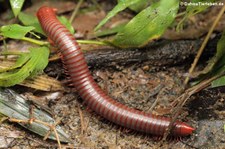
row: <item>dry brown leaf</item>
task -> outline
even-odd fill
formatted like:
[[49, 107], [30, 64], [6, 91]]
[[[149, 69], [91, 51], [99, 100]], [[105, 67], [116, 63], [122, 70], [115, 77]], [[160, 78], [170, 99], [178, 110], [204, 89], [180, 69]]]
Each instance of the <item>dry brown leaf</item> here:
[[61, 82], [57, 80], [54, 78], [50, 77], [45, 74], [44, 75], [40, 75], [33, 78], [28, 79], [27, 78], [24, 82], [20, 83], [20, 85], [32, 88], [39, 90], [46, 91], [55, 91], [64, 90], [64, 88]]

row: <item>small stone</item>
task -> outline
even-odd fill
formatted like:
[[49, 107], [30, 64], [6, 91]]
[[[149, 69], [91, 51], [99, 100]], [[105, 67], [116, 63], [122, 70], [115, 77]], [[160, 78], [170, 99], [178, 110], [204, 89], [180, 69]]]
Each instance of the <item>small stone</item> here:
[[147, 71], [151, 68], [147, 65], [145, 66], [144, 66], [141, 68], [145, 71]]

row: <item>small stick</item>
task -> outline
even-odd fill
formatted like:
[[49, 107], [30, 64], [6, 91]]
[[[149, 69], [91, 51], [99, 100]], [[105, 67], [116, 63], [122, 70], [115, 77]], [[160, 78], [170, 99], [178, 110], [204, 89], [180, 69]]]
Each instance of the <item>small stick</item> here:
[[158, 95], [156, 99], [148, 111], [152, 112], [155, 107], [157, 104], [159, 100]]
[[180, 101], [176, 108], [175, 108], [174, 112], [176, 113], [173, 117], [170, 123], [168, 128], [167, 129], [167, 130], [164, 135], [162, 141], [165, 141], [174, 125], [173, 125], [174, 123], [177, 119], [183, 106], [184, 106], [186, 102], [189, 98], [189, 97], [203, 89], [209, 86], [212, 82], [213, 81], [219, 78], [225, 74], [225, 73], [221, 73], [223, 74], [219, 74], [211, 78], [206, 80], [195, 86], [191, 88], [190, 88], [183, 93], [182, 95], [177, 98], [181, 100]]
[[48, 131], [43, 139], [44, 140], [46, 140], [49, 136], [52, 131], [54, 132], [56, 140], [57, 140], [58, 146], [61, 149], [62, 147], [61, 148], [61, 144], [56, 128], [56, 126], [60, 123], [61, 119], [59, 119], [54, 123], [56, 124], [50, 124], [39, 120], [34, 118], [33, 118], [32, 114], [33, 116], [33, 108], [35, 107], [31, 107], [30, 110], [30, 119], [28, 120], [21, 120], [13, 118], [11, 118], [7, 119], [11, 122], [24, 123], [32, 124], [34, 122], [44, 125], [50, 128], [50, 130]]
[[223, 14], [225, 10], [225, 5], [224, 5], [218, 15], [216, 19], [210, 29], [201, 46], [195, 58], [193, 63], [192, 64], [190, 69], [189, 70], [189, 74], [186, 78], [184, 82], [184, 83], [186, 86], [189, 81], [190, 77], [194, 70], [196, 66], [201, 55], [202, 54], [205, 47], [215, 27], [219, 21]]
[[[154, 90], [153, 93], [151, 93], [150, 97], [154, 96], [159, 93], [163, 91], [164, 89], [164, 85], [160, 85], [162, 84], [158, 85]], [[157, 104], [159, 100], [159, 98], [157, 95], [156, 99], [148, 111], [152, 112], [155, 107]]]
[[57, 132], [56, 127], [53, 127], [53, 130], [55, 134], [56, 139], [58, 143], [59, 149], [63, 148], [61, 147], [61, 143], [59, 139], [58, 133]]
[[72, 23], [74, 19], [77, 14], [78, 11], [80, 7], [83, 2], [83, 0], [79, 0], [79, 1], [72, 14], [69, 20], [70, 23]]
[[81, 110], [79, 106], [78, 105], [79, 117], [80, 115], [81, 128], [81, 133], [83, 136], [85, 127], [83, 115]]

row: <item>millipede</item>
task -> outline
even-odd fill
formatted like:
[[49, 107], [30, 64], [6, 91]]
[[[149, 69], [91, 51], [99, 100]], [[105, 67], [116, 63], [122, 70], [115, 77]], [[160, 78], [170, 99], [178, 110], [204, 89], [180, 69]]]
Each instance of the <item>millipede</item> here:
[[[56, 11], [54, 8], [43, 6], [37, 11], [37, 16], [43, 30], [46, 34], [54, 43], [58, 47], [60, 52], [62, 56], [62, 60], [71, 79], [72, 83], [78, 92], [78, 93], [87, 105], [89, 107], [94, 111], [106, 119], [121, 126], [134, 130], [145, 133], [154, 135], [161, 136], [166, 132], [171, 122], [170, 118], [163, 117], [137, 110], [124, 105], [118, 102], [107, 95], [98, 85], [94, 80], [88, 68], [88, 66], [84, 56], [75, 38], [69, 31], [65, 26], [60, 23], [56, 16]], [[172, 129], [170, 133], [173, 136], [186, 136], [192, 134], [194, 128], [187, 124], [183, 122], [179, 121], [174, 121]]]

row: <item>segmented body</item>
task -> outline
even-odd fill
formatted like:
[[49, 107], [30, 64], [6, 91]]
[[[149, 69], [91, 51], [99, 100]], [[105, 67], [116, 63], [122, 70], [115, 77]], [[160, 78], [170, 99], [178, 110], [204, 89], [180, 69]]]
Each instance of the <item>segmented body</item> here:
[[[114, 100], [104, 93], [104, 92], [95, 82], [89, 71], [87, 63], [81, 50], [76, 41], [74, 36], [61, 24], [56, 17], [54, 9], [49, 7], [43, 6], [38, 11], [37, 15], [40, 23], [44, 31], [48, 36], [58, 47], [63, 57], [63, 61], [70, 76], [73, 84], [82, 98], [89, 107], [102, 116], [110, 121], [122, 126], [139, 131], [151, 134], [159, 135], [163, 135], [170, 123], [170, 120], [171, 119], [157, 116], [150, 113], [147, 113], [130, 108]], [[176, 121], [172, 130], [171, 134], [175, 136], [185, 136], [191, 134], [193, 130], [193, 128], [186, 124], [182, 122]]]

